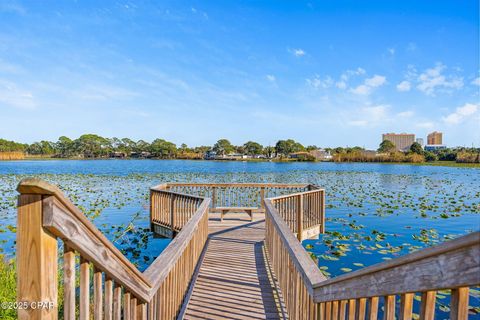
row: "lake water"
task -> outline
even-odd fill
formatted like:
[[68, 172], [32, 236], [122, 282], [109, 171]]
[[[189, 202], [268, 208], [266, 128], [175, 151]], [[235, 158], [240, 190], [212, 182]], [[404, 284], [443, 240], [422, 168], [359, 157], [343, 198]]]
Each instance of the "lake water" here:
[[[352, 164], [317, 163], [233, 162], [170, 160], [51, 160], [47, 161], [18, 161], [0, 162], [0, 238], [2, 251], [10, 256], [14, 255], [16, 186], [21, 179], [28, 176], [36, 176], [58, 185], [128, 257], [143, 270], [168, 244], [168, 240], [154, 239], [148, 231], [148, 187], [164, 182], [259, 182], [282, 183], [313, 183], [326, 188], [327, 211], [326, 234], [317, 239], [304, 241], [304, 246], [316, 256], [323, 271], [331, 277], [348, 272], [480, 229], [480, 169], [451, 167], [360, 163]], [[471, 305], [478, 306], [478, 291], [471, 296]], [[449, 299], [440, 297], [437, 302], [442, 306]]]

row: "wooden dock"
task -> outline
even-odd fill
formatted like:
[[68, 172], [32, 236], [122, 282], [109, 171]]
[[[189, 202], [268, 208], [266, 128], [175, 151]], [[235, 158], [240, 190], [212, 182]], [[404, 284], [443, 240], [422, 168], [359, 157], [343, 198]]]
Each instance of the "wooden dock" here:
[[283, 304], [281, 300], [280, 291], [269, 266], [264, 245], [265, 235], [265, 227], [264, 214], [254, 214], [254, 222], [250, 222], [250, 217], [245, 213], [235, 213], [227, 214], [222, 224], [219, 213], [210, 214], [209, 225], [209, 236], [204, 254], [200, 261], [199, 269], [195, 276], [195, 283], [192, 291], [187, 298], [186, 308], [183, 319], [287, 319]]
[[[444, 243], [332, 278], [327, 279], [301, 243], [302, 239], [325, 231], [325, 190], [311, 184], [208, 183], [204, 184], [178, 183], [161, 184], [150, 189], [150, 221], [153, 232], [171, 236], [173, 240], [143, 273], [57, 188], [39, 179], [27, 178], [18, 184], [17, 257], [17, 279], [18, 318], [22, 320], [43, 319], [92, 320], [259, 319], [322, 320], [396, 320], [411, 320], [416, 312], [421, 320], [434, 320], [438, 308], [436, 300], [438, 290], [451, 289], [450, 320], [468, 320], [470, 288], [480, 286], [480, 232], [475, 232]], [[220, 214], [229, 211], [222, 221]]]

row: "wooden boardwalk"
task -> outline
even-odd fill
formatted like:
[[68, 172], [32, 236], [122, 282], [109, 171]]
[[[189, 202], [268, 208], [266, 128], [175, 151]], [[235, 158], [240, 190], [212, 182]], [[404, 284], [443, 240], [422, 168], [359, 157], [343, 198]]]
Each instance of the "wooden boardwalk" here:
[[286, 319], [283, 303], [281, 303], [281, 295], [269, 268], [264, 246], [265, 230], [264, 214], [254, 213], [254, 222], [250, 221], [249, 216], [245, 213], [230, 213], [225, 216], [223, 223], [220, 223], [220, 214], [211, 213], [209, 221], [209, 238], [200, 267], [196, 275], [195, 284], [188, 298], [188, 304], [184, 313], [184, 319]]

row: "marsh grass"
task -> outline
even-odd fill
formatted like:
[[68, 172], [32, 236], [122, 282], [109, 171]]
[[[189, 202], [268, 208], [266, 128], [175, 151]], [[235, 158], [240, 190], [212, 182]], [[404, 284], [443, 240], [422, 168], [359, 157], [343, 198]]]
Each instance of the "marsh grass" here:
[[[0, 303], [7, 302], [16, 302], [16, 269], [15, 265], [14, 260], [7, 261], [3, 255], [0, 255]], [[0, 319], [17, 319], [17, 314], [16, 310], [12, 309], [8, 309], [0, 308]]]

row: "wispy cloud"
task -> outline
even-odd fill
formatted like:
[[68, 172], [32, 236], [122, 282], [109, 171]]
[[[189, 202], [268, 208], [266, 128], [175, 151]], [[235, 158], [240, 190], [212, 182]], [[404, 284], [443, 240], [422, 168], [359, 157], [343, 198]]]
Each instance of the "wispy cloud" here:
[[456, 108], [455, 112], [452, 113], [445, 117], [443, 117], [443, 121], [448, 124], [453, 125], [459, 124], [463, 122], [467, 119], [475, 115], [480, 109], [480, 104], [477, 104], [467, 103], [461, 107]]
[[438, 62], [435, 67], [427, 69], [425, 71], [418, 75], [417, 82], [417, 89], [428, 95], [433, 96], [435, 95], [437, 91], [445, 91], [457, 89], [463, 87], [463, 78], [452, 75], [447, 76], [442, 73], [446, 68], [446, 66]]
[[480, 86], [480, 77], [478, 77], [474, 79], [471, 81], [471, 84], [478, 86]]
[[411, 87], [411, 83], [409, 81], [405, 80], [401, 82], [396, 86], [397, 90], [401, 92], [405, 92], [410, 91]]
[[268, 74], [267, 76], [266, 74], [266, 79], [271, 82], [276, 82], [276, 77], [274, 75]]
[[294, 55], [294, 56], [299, 57], [305, 56], [306, 52], [303, 49], [299, 48], [296, 48], [292, 49], [287, 50]]
[[37, 105], [34, 98], [33, 94], [29, 91], [21, 88], [16, 84], [12, 82], [3, 80], [0, 79], [0, 105], [4, 104], [8, 106], [23, 109], [34, 109]]
[[362, 95], [369, 95], [373, 90], [373, 89], [381, 86], [386, 83], [386, 76], [374, 75], [373, 77], [365, 79], [363, 84], [360, 85], [355, 88], [351, 89], [351, 92], [355, 94]]
[[321, 79], [319, 75], [315, 75], [314, 77], [310, 79], [306, 79], [306, 81], [307, 85], [315, 89], [325, 89], [329, 88], [334, 84], [334, 80], [329, 76], [324, 77], [326, 78]]
[[389, 106], [385, 105], [377, 105], [373, 106], [369, 106], [363, 107], [357, 110], [355, 118], [348, 121], [348, 124], [354, 126], [373, 126], [382, 123], [388, 119], [388, 112]]

